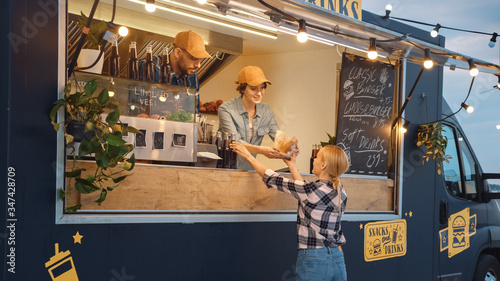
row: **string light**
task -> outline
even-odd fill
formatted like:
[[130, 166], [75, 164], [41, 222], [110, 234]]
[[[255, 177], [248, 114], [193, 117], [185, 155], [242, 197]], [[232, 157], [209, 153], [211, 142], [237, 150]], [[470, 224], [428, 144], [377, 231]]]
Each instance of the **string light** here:
[[468, 105], [464, 103], [461, 104], [461, 105], [468, 113], [472, 113], [474, 111], [474, 107]]
[[302, 43], [306, 42], [308, 40], [308, 36], [306, 28], [306, 24], [305, 20], [302, 19], [298, 20], [298, 22], [299, 25], [298, 28], [297, 40]]
[[428, 47], [426, 50], [425, 48], [425, 53], [424, 64], [423, 64], [426, 69], [429, 69], [433, 67], [433, 62], [431, 58], [430, 51], [430, 50]]
[[148, 12], [154, 12], [156, 9], [155, 0], [146, 0], [147, 5], [146, 3], [145, 8]]
[[370, 44], [368, 52], [368, 58], [372, 60], [376, 59], [378, 55], [376, 49], [376, 39], [374, 38], [370, 38]]
[[435, 28], [430, 32], [432, 33], [430, 33], [432, 37], [437, 37], [439, 33], [439, 28], [440, 30], [441, 26], [438, 22], [438, 24], [436, 24]]
[[385, 9], [385, 13], [386, 13], [384, 17], [386, 19], [390, 17], [390, 14], [392, 10], [392, 5], [388, 4], [389, 5], [386, 5]]
[[477, 67], [476, 67], [473, 59], [469, 59], [468, 61], [469, 65], [470, 75], [474, 77], [478, 75], [479, 71]]
[[409, 128], [410, 123], [407, 119], [400, 129], [401, 133], [403, 133], [403, 134], [407, 132], [408, 130], [408, 126]]
[[498, 35], [496, 32], [494, 32], [491, 39], [490, 38], [490, 42], [488, 44], [489, 47], [492, 48], [495, 46], [496, 40], [496, 39]]

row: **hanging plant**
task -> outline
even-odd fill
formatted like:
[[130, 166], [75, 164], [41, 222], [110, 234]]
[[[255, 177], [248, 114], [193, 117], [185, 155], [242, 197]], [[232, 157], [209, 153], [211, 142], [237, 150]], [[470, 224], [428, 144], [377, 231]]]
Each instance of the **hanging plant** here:
[[437, 167], [437, 172], [439, 175], [443, 174], [442, 166], [443, 161], [450, 162], [447, 160], [453, 158], [449, 155], [445, 155], [445, 153], [448, 141], [447, 137], [442, 135], [443, 127], [437, 122], [432, 124], [422, 124], [418, 132], [417, 139], [417, 146], [424, 145], [428, 152], [423, 156], [422, 165], [423, 165], [431, 159], [436, 161]]
[[[67, 183], [66, 190], [61, 188], [60, 193], [61, 200], [68, 199], [72, 188], [83, 195], [99, 191], [100, 195], [95, 202], [100, 204], [105, 200], [108, 192], [114, 190], [122, 180], [129, 176], [128, 172], [135, 167], [135, 157], [133, 153], [134, 146], [125, 142], [122, 137], [122, 130], [135, 134], [142, 133], [132, 126], [126, 126], [119, 120], [120, 114], [116, 100], [110, 97], [106, 87], [96, 96], [97, 84], [95, 79], [88, 82], [84, 87], [84, 91], [71, 93], [71, 86], [69, 82], [64, 90], [64, 96], [55, 102], [50, 114], [51, 123], [56, 131], [63, 129], [65, 138], [66, 148], [72, 152], [73, 165], [65, 173]], [[86, 169], [80, 167], [78, 160], [82, 157], [89, 157], [91, 156], [95, 159], [96, 167], [94, 172], [83, 177], [83, 173]], [[61, 122], [56, 122], [58, 110], [65, 107], [65, 117]], [[67, 212], [74, 212], [81, 208], [81, 204], [65, 208]], [[81, 142], [77, 150], [75, 146], [75, 142]], [[107, 113], [106, 117], [102, 116]]]

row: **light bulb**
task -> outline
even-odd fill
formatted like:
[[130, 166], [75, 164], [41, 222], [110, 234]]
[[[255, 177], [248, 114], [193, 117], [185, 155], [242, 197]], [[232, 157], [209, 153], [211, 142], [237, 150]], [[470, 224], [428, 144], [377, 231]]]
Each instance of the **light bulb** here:
[[131, 105], [130, 108], [131, 110], [135, 110], [135, 105]]
[[474, 77], [478, 75], [479, 71], [475, 65], [474, 61], [472, 60], [474, 59], [469, 59], [468, 61], [469, 65], [470, 75]]
[[433, 62], [430, 55], [430, 49], [427, 48], [425, 51], [425, 53], [424, 64], [423, 64], [426, 69], [429, 69], [433, 67]]
[[207, 0], [196, 0], [199, 4], [203, 4], [202, 5], [207, 3]]
[[376, 49], [376, 39], [374, 38], [370, 38], [370, 44], [368, 54], [368, 58], [372, 60], [376, 59], [378, 55]]
[[429, 69], [433, 67], [433, 61], [431, 60], [428, 60], [424, 61], [424, 67], [427, 69]]
[[164, 102], [168, 99], [163, 95], [162, 94], [159, 98], [159, 100], [162, 102]]
[[156, 9], [156, 5], [154, 4], [148, 3], [145, 5], [145, 9], [149, 12], [154, 12]]
[[496, 40], [496, 39], [498, 35], [496, 32], [494, 32], [491, 39], [490, 38], [490, 42], [488, 44], [489, 47], [492, 48], [495, 46]]
[[385, 9], [385, 13], [386, 13], [384, 17], [386, 19], [390, 17], [390, 14], [392, 10], [392, 5], [388, 4], [389, 5], [386, 5]]
[[410, 123], [409, 121], [405, 121], [404, 125], [401, 126], [400, 131], [400, 132], [404, 134], [405, 133], [409, 130], [408, 129]]
[[129, 32], [128, 28], [125, 26], [121, 26], [118, 31], [119, 35], [123, 37], [127, 36]]
[[298, 28], [297, 40], [302, 43], [306, 42], [308, 40], [308, 36], [306, 27], [306, 23], [305, 20], [302, 19], [298, 20], [298, 22], [299, 25]]
[[474, 108], [473, 107], [468, 105], [464, 103], [461, 104], [461, 105], [468, 113], [472, 113], [474, 110]]
[[308, 39], [308, 34], [305, 32], [301, 32], [297, 34], [297, 40], [302, 43], [306, 42]]
[[439, 28], [440, 30], [441, 26], [438, 22], [438, 24], [436, 24], [435, 28], [430, 32], [432, 33], [430, 33], [432, 37], [437, 37], [439, 33]]
[[496, 125], [496, 129], [499, 130], [500, 130], [500, 124], [498, 125]]
[[115, 95], [114, 91], [111, 90], [109, 91], [108, 92], [109, 97], [113, 97]]

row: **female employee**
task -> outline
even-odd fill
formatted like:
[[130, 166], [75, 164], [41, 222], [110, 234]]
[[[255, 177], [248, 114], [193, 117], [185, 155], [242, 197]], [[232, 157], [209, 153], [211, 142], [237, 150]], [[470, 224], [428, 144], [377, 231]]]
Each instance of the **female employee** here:
[[238, 143], [232, 143], [231, 147], [236, 153], [249, 162], [267, 186], [292, 195], [299, 201], [297, 213], [297, 234], [298, 254], [296, 268], [298, 281], [332, 280], [334, 281], [347, 280], [344, 256], [340, 245], [344, 244], [346, 240], [341, 229], [341, 217], [346, 207], [347, 195], [340, 181], [339, 177], [349, 169], [349, 162], [344, 151], [337, 146], [327, 145], [320, 150], [313, 163], [313, 174], [319, 178], [314, 182], [303, 180], [296, 166], [296, 151], [293, 152], [291, 159], [284, 161], [289, 168], [293, 180], [284, 177], [267, 168], [256, 159], [252, 157], [246, 148]]
[[[218, 108], [219, 124], [219, 131], [231, 134], [235, 133], [235, 140], [243, 144], [255, 158], [255, 154], [262, 154], [269, 158], [285, 159], [286, 155], [271, 147], [264, 146], [260, 146], [265, 135], [269, 135], [273, 141], [279, 128], [275, 119], [272, 111], [268, 105], [261, 101], [267, 87], [271, 82], [265, 78], [263, 71], [258, 66], [246, 66], [239, 72], [237, 84], [237, 90], [240, 94], [240, 96], [225, 102]], [[251, 169], [250, 165], [240, 157], [238, 156], [237, 169]]]

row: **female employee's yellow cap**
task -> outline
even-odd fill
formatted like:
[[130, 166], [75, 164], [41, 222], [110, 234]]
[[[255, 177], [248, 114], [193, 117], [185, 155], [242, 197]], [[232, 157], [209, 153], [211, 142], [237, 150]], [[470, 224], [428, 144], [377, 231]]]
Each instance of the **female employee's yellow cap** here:
[[259, 67], [255, 66], [246, 66], [240, 72], [239, 71], [237, 84], [243, 84], [245, 83], [251, 86], [257, 86], [265, 82], [272, 84], [269, 80], [266, 79], [263, 72]]
[[204, 42], [200, 35], [197, 34], [190, 30], [188, 31], [179, 32], [176, 36], [174, 40], [175, 46], [186, 50], [190, 54], [194, 57], [199, 59], [211, 57], [211, 56], [207, 51], [206, 53]]

